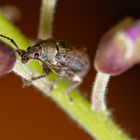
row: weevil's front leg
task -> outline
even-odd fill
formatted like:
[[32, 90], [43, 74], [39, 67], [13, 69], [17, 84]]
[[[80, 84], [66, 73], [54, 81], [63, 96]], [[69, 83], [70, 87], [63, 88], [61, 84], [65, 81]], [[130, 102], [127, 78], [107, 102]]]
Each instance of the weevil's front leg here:
[[51, 71], [49, 67], [41, 60], [38, 58], [36, 59], [40, 61], [43, 68], [43, 72], [45, 73], [36, 77], [31, 77], [31, 79], [32, 81], [40, 79], [46, 77]]
[[[58, 67], [55, 67], [52, 69], [56, 71], [54, 72], [56, 72], [62, 77], [57, 79], [62, 79], [64, 77], [68, 79], [73, 82], [75, 83], [67, 89], [66, 92], [68, 94], [73, 90], [79, 86], [82, 82], [82, 78], [76, 74], [74, 74], [76, 73], [70, 70], [69, 71], [67, 67], [60, 68]], [[57, 80], [55, 81], [61, 81], [59, 80], [55, 79]]]
[[75, 81], [73, 85], [69, 87], [66, 91], [66, 94], [68, 94], [73, 90], [77, 88], [82, 82], [82, 80], [77, 82], [76, 83]]
[[[63, 75], [64, 75], [64, 69], [66, 69], [66, 68], [60, 68], [60, 67], [56, 67], [56, 66], [54, 67], [52, 66], [52, 69], [61, 76], [57, 78], [51, 82], [51, 85], [52, 87], [51, 88], [52, 91], [54, 89], [54, 86], [57, 82], [61, 81], [62, 79], [64, 79]], [[46, 66], [45, 67], [43, 67], [43, 71], [44, 71], [44, 73], [48, 71]], [[49, 73], [45, 74], [48, 75], [51, 72], [51, 70], [49, 71]], [[61, 69], [61, 70], [60, 70]], [[63, 70], [62, 69], [63, 69]], [[63, 71], [63, 72], [62, 72]]]
[[51, 71], [46, 65], [44, 68], [43, 66], [43, 71], [45, 74], [40, 75], [36, 77], [31, 77], [31, 81], [33, 81], [46, 77]]
[[65, 77], [69, 79], [69, 80], [74, 82], [74, 84], [67, 89], [66, 92], [68, 94], [73, 90], [77, 88], [82, 82], [82, 78], [74, 73], [73, 71], [70, 71], [66, 72], [65, 76], [67, 76]]
[[47, 75], [49, 75], [51, 73], [51, 69], [45, 64], [42, 65], [43, 69], [43, 72]]
[[[40, 75], [36, 77], [31, 77], [31, 81], [33, 81], [41, 79], [47, 76], [51, 71], [47, 65], [42, 65], [44, 74]], [[53, 82], [46, 81], [49, 86], [49, 88], [48, 93], [49, 93], [53, 90], [54, 84]]]
[[33, 81], [46, 77], [46, 74], [42, 74], [44, 75], [40, 75], [35, 77], [31, 77], [31, 81]]
[[77, 88], [82, 82], [82, 78], [74, 73], [73, 71], [68, 71], [65, 73], [65, 77], [71, 81], [74, 82], [73, 85], [72, 85], [66, 89], [66, 93], [68, 96], [71, 102], [72, 101], [74, 100], [69, 96], [71, 95], [69, 95], [71, 91]]

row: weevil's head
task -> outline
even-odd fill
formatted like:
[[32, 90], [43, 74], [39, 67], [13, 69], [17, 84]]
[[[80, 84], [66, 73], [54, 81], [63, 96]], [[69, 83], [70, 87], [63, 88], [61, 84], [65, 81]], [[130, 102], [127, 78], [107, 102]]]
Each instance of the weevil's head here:
[[41, 47], [40, 46], [36, 46], [36, 45], [32, 47], [28, 47], [27, 50], [28, 51], [20, 50], [21, 51], [17, 50], [18, 53], [21, 57], [22, 64], [23, 62], [24, 64], [28, 62], [32, 59], [38, 59], [41, 55]]
[[21, 50], [17, 50], [18, 53], [21, 57], [22, 64], [23, 62], [24, 64], [28, 62], [32, 59], [40, 60], [43, 61], [47, 61], [49, 63], [53, 63], [55, 57], [58, 51], [58, 44], [56, 40], [51, 38], [46, 39], [48, 40], [43, 40], [34, 45], [35, 46], [29, 47], [28, 46], [27, 51]]

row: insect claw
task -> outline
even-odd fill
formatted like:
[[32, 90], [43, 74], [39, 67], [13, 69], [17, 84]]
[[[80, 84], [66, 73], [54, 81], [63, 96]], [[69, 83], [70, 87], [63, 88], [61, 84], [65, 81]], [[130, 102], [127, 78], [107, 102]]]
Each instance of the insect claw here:
[[78, 81], [80, 82], [76, 82], [66, 90], [66, 94], [68, 94], [73, 90], [77, 88], [81, 83], [83, 81]]
[[23, 85], [22, 86], [23, 88], [28, 87], [31, 85], [32, 82], [33, 81], [29, 80], [22, 78]]
[[68, 98], [68, 100], [72, 103], [73, 103], [73, 99], [70, 95], [70, 91], [66, 90], [65, 93], [67, 94], [65, 94]]

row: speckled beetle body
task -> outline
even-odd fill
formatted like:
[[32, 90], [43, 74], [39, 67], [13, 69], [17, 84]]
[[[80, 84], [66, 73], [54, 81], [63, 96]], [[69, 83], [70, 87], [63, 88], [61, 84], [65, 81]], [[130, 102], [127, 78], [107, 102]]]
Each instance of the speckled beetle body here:
[[[24, 63], [26, 63], [33, 59], [34, 59], [40, 62], [43, 68], [43, 70], [45, 74], [44, 77], [45, 76], [48, 75], [51, 71], [55, 72], [62, 77], [64, 77], [75, 83], [73, 86], [68, 89], [68, 92], [75, 88], [82, 82], [83, 78], [86, 74], [88, 72], [89, 68], [90, 65], [88, 56], [84, 50], [76, 48], [72, 45], [63, 41], [50, 38], [46, 40], [40, 40], [38, 43], [31, 47], [28, 47], [26, 51], [21, 50], [13, 40], [8, 37], [6, 37], [2, 35], [0, 35], [0, 36], [8, 39], [15, 45], [18, 50], [17, 51], [21, 57], [21, 61]], [[38, 76], [40, 77], [36, 78], [33, 78], [34, 80], [44, 76]]]
[[48, 39], [44, 41], [43, 41], [38, 44], [42, 49], [42, 53], [41, 53], [39, 58], [45, 62], [51, 70], [57, 73], [61, 76], [63, 76], [67, 78], [72, 81], [79, 81], [83, 80], [81, 78], [85, 76], [89, 69], [89, 60], [87, 55], [84, 50], [80, 49], [78, 49], [67, 43], [63, 41], [60, 41], [52, 39]]

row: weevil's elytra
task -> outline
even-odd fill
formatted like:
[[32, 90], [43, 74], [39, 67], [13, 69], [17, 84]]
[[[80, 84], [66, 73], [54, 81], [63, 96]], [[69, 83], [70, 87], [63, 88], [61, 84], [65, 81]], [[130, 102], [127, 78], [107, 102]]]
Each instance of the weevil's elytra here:
[[43, 68], [44, 73], [47, 75], [51, 72], [55, 72], [59, 75], [66, 78], [75, 83], [74, 85], [67, 90], [67, 92], [69, 92], [77, 87], [82, 81], [84, 76], [85, 76], [89, 69], [90, 64], [88, 56], [84, 50], [83, 49], [79, 49], [69, 43], [67, 43], [63, 41], [51, 38], [44, 40], [39, 41], [38, 43], [31, 47], [28, 47], [27, 51], [25, 51], [21, 50], [18, 46], [14, 41], [14, 40], [8, 37], [1, 35], [0, 36], [6, 38], [12, 42], [15, 46], [17, 49], [18, 54], [21, 56], [21, 61], [24, 63], [26, 63], [33, 59], [34, 59], [40, 62]]

